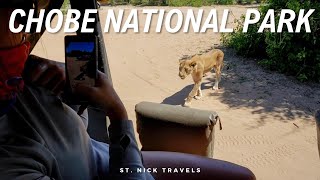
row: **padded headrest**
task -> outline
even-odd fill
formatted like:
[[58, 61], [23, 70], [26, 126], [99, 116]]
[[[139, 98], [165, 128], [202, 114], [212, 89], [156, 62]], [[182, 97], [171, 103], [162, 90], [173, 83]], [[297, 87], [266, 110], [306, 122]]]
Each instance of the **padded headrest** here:
[[214, 125], [218, 119], [218, 115], [216, 112], [212, 111], [202, 110], [184, 107], [171, 105], [154, 103], [150, 102], [142, 102], [138, 104], [137, 104], [135, 108], [136, 113], [141, 116], [145, 118], [150, 118], [158, 120], [172, 122], [182, 124], [189, 126], [203, 126]]

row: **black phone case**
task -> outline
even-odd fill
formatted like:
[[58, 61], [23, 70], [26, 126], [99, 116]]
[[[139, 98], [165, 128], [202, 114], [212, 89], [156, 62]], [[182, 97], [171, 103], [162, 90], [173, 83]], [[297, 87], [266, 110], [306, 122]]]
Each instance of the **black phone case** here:
[[[66, 53], [66, 48], [70, 42], [94, 42], [94, 61], [89, 61], [87, 67], [87, 73], [90, 78], [96, 79], [97, 77], [98, 57], [98, 39], [96, 36], [92, 35], [78, 36], [80, 35], [72, 35], [68, 36], [65, 36], [65, 62], [66, 82], [66, 87], [64, 92], [62, 96], [64, 100], [67, 104], [78, 105], [87, 104], [88, 102], [80, 97], [75, 95], [72, 91], [71, 82], [69, 78], [68, 69], [68, 62], [66, 57], [67, 51]], [[74, 68], [78, 68], [80, 67], [76, 67]]]

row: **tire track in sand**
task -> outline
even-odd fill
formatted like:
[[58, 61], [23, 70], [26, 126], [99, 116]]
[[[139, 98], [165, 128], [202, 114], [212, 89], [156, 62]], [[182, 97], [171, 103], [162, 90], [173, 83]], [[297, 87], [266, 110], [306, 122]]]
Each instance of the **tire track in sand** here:
[[268, 145], [273, 144], [274, 140], [267, 136], [261, 135], [252, 136], [248, 136], [244, 135], [245, 136], [221, 136], [217, 137], [215, 145], [219, 147], [223, 147], [227, 146], [227, 147], [231, 146], [248, 145]]
[[285, 144], [271, 149], [258, 154], [243, 158], [240, 159], [238, 163], [247, 165], [248, 166], [257, 168], [258, 167], [263, 167], [279, 163], [284, 159], [286, 158], [290, 158], [295, 156], [304, 148], [294, 144]]

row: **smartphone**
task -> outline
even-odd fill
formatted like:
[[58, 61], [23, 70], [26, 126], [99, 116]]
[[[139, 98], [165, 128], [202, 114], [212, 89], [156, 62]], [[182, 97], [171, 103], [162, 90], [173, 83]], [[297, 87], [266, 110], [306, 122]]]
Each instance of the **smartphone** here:
[[98, 41], [97, 37], [93, 35], [91, 36], [80, 36], [76, 35], [72, 36], [65, 36], [65, 62], [66, 72], [67, 86], [67, 90], [66, 90], [71, 102], [79, 104], [87, 102], [79, 97], [75, 97], [74, 92], [77, 85], [81, 84], [92, 87], [95, 86], [95, 81], [97, 77], [98, 54], [97, 47]]

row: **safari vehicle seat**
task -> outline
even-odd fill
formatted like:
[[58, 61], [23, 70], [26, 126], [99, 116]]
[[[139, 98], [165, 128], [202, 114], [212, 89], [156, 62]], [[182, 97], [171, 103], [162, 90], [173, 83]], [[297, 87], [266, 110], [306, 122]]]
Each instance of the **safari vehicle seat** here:
[[[183, 107], [149, 102], [142, 102], [137, 104], [135, 108], [137, 120], [137, 129], [142, 147], [142, 151], [166, 151], [186, 153], [204, 156], [212, 158], [213, 157], [214, 141], [214, 128], [219, 118], [216, 112]], [[221, 130], [221, 124], [219, 120], [220, 126]]]

